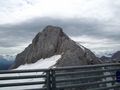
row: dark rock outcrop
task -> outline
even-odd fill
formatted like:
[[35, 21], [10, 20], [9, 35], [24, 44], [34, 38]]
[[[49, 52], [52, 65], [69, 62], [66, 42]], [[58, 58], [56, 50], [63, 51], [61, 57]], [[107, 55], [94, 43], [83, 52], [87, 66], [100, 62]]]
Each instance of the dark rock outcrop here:
[[120, 62], [120, 51], [118, 51], [114, 53], [111, 58], [112, 62]]
[[27, 63], [33, 63], [42, 58], [46, 58], [59, 54], [63, 56], [58, 60], [58, 62], [56, 64], [57, 67], [70, 66], [79, 65], [92, 64], [96, 64], [101, 63], [99, 59], [88, 49], [80, 45], [80, 46], [78, 45], [72, 40], [63, 32], [62, 28], [53, 26], [47, 26], [43, 31], [38, 33], [35, 37], [30, 45], [22, 52], [16, 56], [15, 64], [11, 67], [14, 68], [16, 68], [21, 65]]
[[111, 58], [112, 59], [120, 60], [120, 51], [118, 51], [114, 53]]

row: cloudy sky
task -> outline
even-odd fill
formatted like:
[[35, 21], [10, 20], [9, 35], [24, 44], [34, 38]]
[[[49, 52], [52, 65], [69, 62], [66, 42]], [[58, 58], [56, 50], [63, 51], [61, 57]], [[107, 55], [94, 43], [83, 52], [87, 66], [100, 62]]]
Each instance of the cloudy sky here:
[[42, 30], [45, 26], [49, 25], [53, 25], [62, 27], [64, 31], [65, 32], [74, 40], [81, 43], [81, 44], [90, 49], [97, 54], [101, 54], [114, 52], [118, 50], [120, 50], [120, 14], [120, 0], [0, 0], [0, 54], [9, 54], [11, 55], [16, 54], [22, 51], [29, 44], [30, 44], [35, 35]]

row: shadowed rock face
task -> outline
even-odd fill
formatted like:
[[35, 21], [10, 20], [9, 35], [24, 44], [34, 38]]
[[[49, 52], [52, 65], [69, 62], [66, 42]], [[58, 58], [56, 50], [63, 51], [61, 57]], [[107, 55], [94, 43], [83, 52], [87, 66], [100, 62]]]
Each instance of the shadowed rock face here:
[[15, 64], [11, 67], [14, 68], [16, 68], [21, 65], [27, 63], [33, 63], [42, 58], [46, 58], [50, 57], [54, 55], [60, 54], [62, 55], [61, 60], [60, 58], [56, 64], [57, 67], [69, 66], [90, 64], [95, 64], [100, 63], [99, 59], [89, 50], [86, 48], [81, 47], [78, 45], [65, 34], [60, 27], [51, 26], [47, 26], [43, 31], [38, 33], [35, 37], [30, 45], [22, 52], [16, 56]]
[[111, 59], [115, 60], [119, 60], [120, 62], [120, 51], [118, 51], [112, 55]]

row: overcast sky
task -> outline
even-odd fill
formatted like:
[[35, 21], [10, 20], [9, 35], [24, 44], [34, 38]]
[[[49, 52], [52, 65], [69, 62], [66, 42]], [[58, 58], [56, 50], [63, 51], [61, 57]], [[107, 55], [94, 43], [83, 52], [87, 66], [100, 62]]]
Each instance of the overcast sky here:
[[97, 54], [100, 53], [102, 54], [106, 52], [114, 52], [120, 49], [120, 0], [0, 0], [0, 54], [16, 54], [22, 51], [29, 44], [30, 44], [35, 35], [42, 30], [45, 26], [49, 25], [53, 25], [62, 27], [64, 31], [68, 35], [74, 40], [79, 42], [86, 47], [90, 49]]

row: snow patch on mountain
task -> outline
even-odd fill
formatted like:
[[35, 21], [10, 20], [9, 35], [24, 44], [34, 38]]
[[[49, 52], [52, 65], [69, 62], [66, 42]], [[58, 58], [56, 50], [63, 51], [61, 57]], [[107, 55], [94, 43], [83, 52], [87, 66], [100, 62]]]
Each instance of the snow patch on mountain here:
[[57, 61], [61, 58], [61, 55], [55, 55], [49, 58], [41, 59], [37, 61], [37, 62], [32, 64], [28, 64], [22, 65], [17, 68], [17, 70], [22, 69], [36, 69], [49, 68], [54, 65], [55, 65]]

